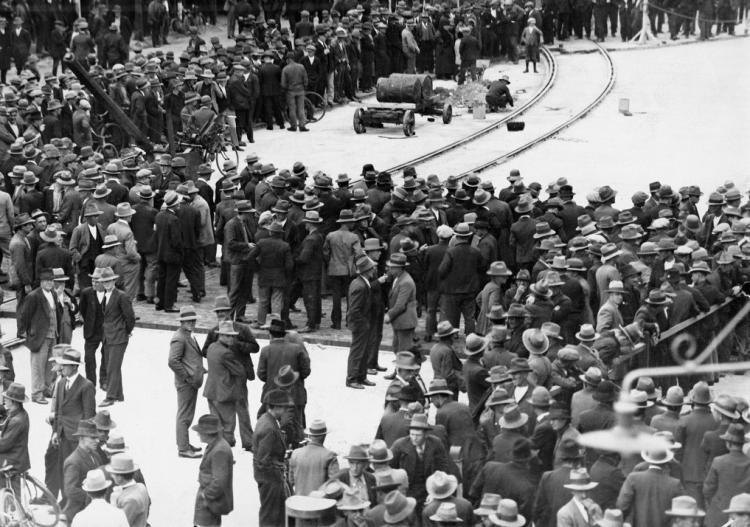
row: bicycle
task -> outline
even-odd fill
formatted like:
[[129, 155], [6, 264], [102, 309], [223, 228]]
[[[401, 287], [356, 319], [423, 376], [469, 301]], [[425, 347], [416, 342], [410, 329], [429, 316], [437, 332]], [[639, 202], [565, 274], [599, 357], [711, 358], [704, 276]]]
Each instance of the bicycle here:
[[239, 153], [225, 138], [222, 128], [219, 124], [215, 123], [207, 127], [208, 129], [202, 133], [191, 136], [177, 133], [177, 146], [180, 151], [189, 148], [199, 150], [202, 163], [213, 163], [215, 160], [218, 170], [222, 175], [226, 175], [224, 168], [224, 162], [232, 159], [237, 167], [239, 160]]
[[128, 146], [129, 140], [128, 136], [117, 123], [109, 122], [107, 118], [108, 112], [101, 114], [97, 114], [92, 120], [92, 133], [96, 147], [96, 151], [104, 154], [107, 150], [109, 154], [114, 153], [113, 157], [117, 157], [119, 151]]
[[[325, 115], [327, 108], [324, 98], [316, 92], [309, 91], [305, 92], [304, 109], [306, 121], [309, 123], [314, 123], [320, 121]], [[284, 104], [282, 108], [282, 116], [285, 122], [290, 122], [286, 105]]]
[[170, 32], [179, 33], [186, 36], [189, 32], [189, 27], [194, 25], [197, 29], [199, 34], [202, 34], [205, 30], [205, 18], [196, 5], [194, 5], [187, 9], [185, 9], [182, 2], [177, 2], [177, 16], [170, 19], [169, 24], [169, 28]]
[[[4, 488], [0, 490], [0, 526], [15, 527], [55, 527], [61, 520], [61, 513], [59, 505], [55, 498], [45, 486], [27, 472], [15, 472], [12, 465], [0, 467], [0, 472], [5, 481]], [[14, 488], [14, 480], [17, 476], [18, 480], [15, 485], [19, 490], [20, 497]]]

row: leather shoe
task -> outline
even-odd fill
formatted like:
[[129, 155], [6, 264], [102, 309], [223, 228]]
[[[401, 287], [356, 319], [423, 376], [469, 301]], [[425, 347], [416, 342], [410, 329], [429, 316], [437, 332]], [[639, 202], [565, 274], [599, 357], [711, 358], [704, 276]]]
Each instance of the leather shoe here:
[[115, 401], [111, 399], [105, 399], [105, 400], [101, 402], [98, 406], [101, 407], [106, 407], [114, 405]]
[[377, 375], [378, 371], [375, 369], [369, 368], [371, 369], [367, 369], [367, 375]]
[[189, 443], [188, 448], [194, 452], [201, 452], [202, 450], [202, 448], [201, 447], [197, 447]]
[[43, 405], [49, 404], [48, 400], [43, 396], [38, 396], [33, 398], [32, 397], [32, 402]]
[[394, 372], [388, 375], [385, 375], [384, 378], [386, 380], [394, 380], [395, 378], [395, 370]]
[[138, 294], [136, 298], [137, 301], [145, 301], [146, 299], [146, 298], [145, 294]]
[[164, 311], [167, 313], [179, 313], [180, 310], [173, 307], [174, 308], [164, 308]]
[[374, 386], [377, 384], [373, 382], [366, 379], [362, 381], [361, 380], [361, 384], [365, 386]]
[[387, 370], [387, 368], [383, 367], [379, 365], [378, 364], [375, 368], [377, 371], [382, 372], [388, 371]]
[[186, 450], [182, 451], [178, 451], [178, 456], [184, 458], [190, 458], [195, 459], [200, 458], [203, 456], [199, 453], [191, 450]]
[[301, 132], [307, 132], [310, 130], [305, 127], [300, 127], [299, 130]]
[[303, 328], [302, 328], [297, 332], [300, 333], [310, 333], [315, 331], [315, 329], [311, 327], [307, 326]]
[[156, 305], [155, 308], [156, 311], [160, 311], [164, 310], [164, 307], [159, 305]]
[[346, 383], [346, 386], [350, 388], [361, 390], [365, 389], [364, 388], [364, 386], [362, 384], [354, 382], [355, 383]]

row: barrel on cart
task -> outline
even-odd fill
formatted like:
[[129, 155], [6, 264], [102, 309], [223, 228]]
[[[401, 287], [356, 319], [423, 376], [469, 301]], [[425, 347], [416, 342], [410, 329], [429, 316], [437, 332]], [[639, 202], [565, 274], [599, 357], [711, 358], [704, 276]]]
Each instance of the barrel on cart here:
[[392, 74], [388, 77], [379, 78], [376, 85], [376, 98], [379, 104], [356, 109], [353, 119], [353, 127], [357, 134], [365, 133], [367, 128], [382, 128], [385, 123], [400, 124], [406, 136], [414, 135], [415, 121], [415, 114], [432, 116], [438, 114], [446, 125], [452, 121], [452, 105], [443, 102], [433, 93], [432, 79], [429, 75], [401, 74]]

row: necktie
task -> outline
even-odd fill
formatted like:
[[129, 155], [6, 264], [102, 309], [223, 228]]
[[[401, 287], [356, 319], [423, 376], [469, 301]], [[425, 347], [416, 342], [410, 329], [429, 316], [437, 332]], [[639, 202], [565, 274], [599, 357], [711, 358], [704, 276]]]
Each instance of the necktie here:
[[107, 302], [107, 297], [106, 293], [105, 293], [102, 298], [101, 306], [103, 311], [105, 310]]

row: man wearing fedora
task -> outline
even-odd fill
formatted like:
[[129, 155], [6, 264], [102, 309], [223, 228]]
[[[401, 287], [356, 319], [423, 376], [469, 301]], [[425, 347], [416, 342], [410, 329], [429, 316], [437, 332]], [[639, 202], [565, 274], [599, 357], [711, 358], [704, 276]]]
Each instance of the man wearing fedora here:
[[369, 336], [372, 322], [372, 290], [371, 281], [375, 278], [376, 266], [374, 262], [365, 255], [356, 260], [357, 276], [350, 283], [348, 289], [346, 323], [352, 334], [352, 342], [350, 348], [347, 365], [346, 386], [355, 389], [362, 389], [366, 386], [374, 386], [373, 382], [367, 380], [367, 367]]
[[89, 470], [80, 488], [88, 495], [89, 504], [78, 513], [72, 523], [72, 527], [95, 527], [106, 525], [113, 527], [130, 527], [128, 520], [122, 510], [107, 501], [107, 495], [110, 491], [111, 481], [105, 478], [104, 472], [100, 469]]
[[131, 527], [147, 527], [151, 500], [145, 485], [135, 481], [134, 476], [138, 469], [138, 465], [134, 463], [132, 456], [128, 453], [116, 453], [111, 457], [110, 462], [104, 469], [112, 476], [114, 484], [110, 499], [110, 503], [123, 510]]
[[634, 527], [642, 527], [654, 525], [666, 525], [668, 522], [665, 514], [672, 500], [684, 492], [682, 483], [675, 478], [671, 477], [666, 466], [674, 457], [673, 451], [667, 447], [641, 451], [641, 457], [649, 465], [647, 471], [635, 471], [628, 474], [618, 496], [617, 503], [617, 508], [623, 511], [624, 516], [630, 520]]
[[130, 225], [136, 242], [136, 246], [140, 257], [139, 287], [136, 299], [140, 301], [145, 301], [150, 304], [154, 303], [155, 290], [158, 271], [154, 230], [155, 219], [158, 212], [154, 207], [154, 193], [150, 186], [146, 185], [137, 190], [137, 198], [133, 206], [134, 213], [131, 218]]
[[624, 321], [621, 313], [619, 307], [623, 302], [626, 293], [622, 281], [618, 280], [612, 280], [605, 291], [608, 295], [606, 301], [601, 305], [597, 314], [596, 331], [601, 333], [607, 330], [617, 328], [624, 324]]
[[132, 217], [135, 213], [128, 202], [124, 202], [117, 205], [115, 215], [118, 219], [106, 228], [106, 235], [115, 235], [120, 245], [117, 247], [116, 254], [120, 262], [120, 270], [122, 274], [123, 286], [124, 291], [131, 301], [135, 301], [138, 293], [138, 286], [141, 263], [141, 257], [138, 251], [136, 241], [130, 225]]
[[599, 484], [591, 480], [589, 474], [585, 468], [570, 469], [568, 482], [563, 486], [572, 492], [572, 499], [561, 508], [557, 513], [557, 527], [586, 527], [593, 524], [603, 516], [601, 508], [589, 496], [589, 492]]
[[203, 395], [207, 399], [211, 413], [219, 418], [225, 438], [232, 447], [235, 443], [234, 432], [236, 421], [236, 404], [241, 392], [239, 384], [246, 379], [246, 371], [243, 365], [233, 353], [232, 348], [239, 333], [234, 329], [233, 324], [229, 319], [220, 323], [217, 333], [219, 338], [209, 346], [206, 353], [208, 370]]
[[233, 470], [234, 460], [231, 448], [223, 436], [221, 422], [214, 414], [200, 416], [197, 424], [191, 428], [198, 433], [201, 441], [206, 445], [199, 469], [199, 488], [196, 496], [194, 517], [193, 521], [196, 526], [202, 527], [217, 526], [221, 524], [221, 516], [229, 514], [233, 509]]
[[[472, 525], [473, 513], [473, 507], [467, 499], [456, 495], [458, 487], [458, 479], [453, 475], [440, 471], [436, 471], [427, 478], [426, 485], [429, 503], [425, 505], [422, 511], [422, 527], [442, 526], [444, 522], [453, 524], [462, 523], [466, 525]], [[452, 509], [450, 514], [445, 514], [445, 509]], [[441, 515], [441, 509], [444, 511]]]
[[[98, 184], [92, 194], [93, 202], [102, 213], [99, 217], [99, 223], [105, 231], [116, 219], [115, 215], [116, 207], [107, 201], [107, 198], [112, 192], [110, 188], [103, 184]], [[85, 205], [92, 201], [88, 201]]]
[[70, 251], [62, 246], [63, 233], [60, 228], [59, 224], [51, 224], [40, 235], [41, 242], [36, 253], [34, 269], [37, 276], [44, 269], [62, 268], [72, 284], [74, 275], [73, 269], [72, 258]]
[[125, 293], [115, 288], [115, 282], [118, 277], [108, 266], [102, 270], [98, 278], [104, 290], [101, 302], [102, 310], [102, 355], [106, 356], [107, 392], [106, 399], [98, 406], [110, 406], [119, 401], [124, 401], [124, 397], [122, 385], [122, 364], [131, 334], [135, 326], [135, 317], [131, 301]]
[[[22, 404], [29, 401], [25, 393], [25, 388], [21, 383], [12, 382], [2, 394], [2, 403], [7, 410], [7, 415], [0, 426], [0, 465], [12, 465], [15, 472], [20, 473], [26, 472], [30, 467], [30, 462], [28, 448], [29, 422], [28, 414]], [[20, 497], [20, 482], [16, 476], [12, 478], [15, 491]]]
[[321, 281], [324, 265], [323, 251], [324, 237], [321, 227], [323, 221], [317, 210], [307, 210], [302, 220], [306, 235], [302, 240], [295, 258], [296, 275], [301, 283], [303, 301], [307, 317], [307, 325], [298, 332], [303, 333], [316, 331], [320, 327], [321, 319]]
[[[182, 232], [182, 242], [183, 248], [181, 268], [189, 282], [192, 301], [196, 303], [200, 302], [205, 293], [205, 281], [202, 248], [199, 243], [202, 228], [201, 221], [201, 214], [197, 208], [189, 206], [192, 199], [187, 183], [180, 183], [175, 190], [180, 195], [180, 203], [176, 211], [176, 215], [179, 221]], [[195, 189], [193, 183], [191, 188]]]
[[743, 452], [743, 446], [747, 441], [743, 424], [732, 423], [720, 437], [725, 442], [728, 453], [715, 457], [712, 461], [707, 473], [703, 488], [704, 497], [707, 504], [706, 515], [706, 526], [721, 526], [725, 524], [728, 518], [725, 509], [730, 506], [730, 501], [737, 492], [748, 489], [748, 477], [750, 473], [750, 459]]
[[376, 440], [383, 440], [388, 447], [392, 446], [394, 442], [398, 439], [409, 435], [409, 427], [410, 413], [408, 409], [409, 404], [417, 401], [422, 394], [418, 389], [410, 385], [406, 385], [394, 384], [390, 385], [395, 388], [395, 397], [398, 401], [399, 405], [398, 409], [394, 412], [387, 412], [382, 416], [375, 435]]
[[703, 525], [703, 521], [706, 516], [706, 512], [700, 509], [696, 500], [690, 496], [682, 495], [674, 498], [671, 502], [671, 506], [665, 512], [666, 519], [669, 523], [663, 523], [672, 527], [690, 526], [688, 527]]
[[323, 256], [327, 266], [328, 285], [331, 291], [333, 304], [331, 316], [332, 329], [341, 329], [341, 298], [346, 294], [351, 280], [356, 274], [355, 263], [356, 257], [361, 251], [360, 238], [352, 232], [356, 221], [352, 210], [344, 209], [339, 213], [339, 217], [336, 221], [339, 225], [338, 229], [327, 234], [323, 246]]
[[366, 470], [369, 465], [369, 456], [367, 451], [363, 446], [357, 445], [351, 445], [348, 456], [344, 456], [348, 463], [348, 467], [340, 470], [334, 477], [355, 491], [360, 500], [376, 503], [377, 498], [375, 487], [376, 484], [375, 477], [370, 471]]
[[729, 521], [726, 525], [729, 527], [747, 527], [750, 523], [750, 494], [746, 493], [740, 493], [731, 498], [728, 508], [722, 511], [729, 516]]
[[78, 439], [78, 447], [64, 460], [63, 471], [63, 494], [65, 501], [62, 512], [70, 523], [74, 520], [76, 515], [85, 508], [88, 498], [82, 487], [82, 483], [89, 471], [97, 469], [101, 463], [96, 453], [98, 443], [98, 433], [95, 424], [90, 420], [80, 420], [73, 436]]
[[387, 268], [387, 277], [379, 277], [381, 284], [390, 279], [391, 286], [388, 298], [388, 308], [384, 317], [384, 322], [392, 325], [393, 333], [392, 348], [394, 352], [409, 350], [413, 344], [415, 329], [417, 325], [417, 311], [416, 286], [410, 274], [406, 271], [407, 261], [406, 255], [402, 253], [393, 253], [386, 264]]
[[30, 351], [31, 367], [31, 400], [39, 404], [48, 404], [44, 394], [51, 388], [53, 380], [51, 365], [48, 360], [51, 349], [57, 342], [59, 335], [59, 323], [62, 316], [62, 307], [53, 290], [54, 286], [52, 269], [42, 269], [39, 273], [38, 278], [40, 285], [27, 296], [21, 306], [20, 315], [18, 319], [18, 328], [19, 336], [26, 336], [26, 345]]
[[34, 280], [34, 269], [32, 257], [32, 248], [28, 236], [34, 229], [34, 220], [26, 213], [21, 213], [15, 219], [13, 227], [14, 233], [9, 244], [9, 253], [8, 278], [9, 286], [15, 290], [17, 305], [19, 309], [26, 296], [31, 293]]
[[195, 413], [198, 391], [202, 385], [205, 371], [201, 349], [192, 333], [198, 317], [195, 309], [191, 306], [182, 306], [178, 319], [180, 326], [173, 335], [170, 342], [168, 365], [174, 373], [177, 396], [176, 438], [179, 457], [200, 458], [200, 448], [193, 447], [190, 443], [188, 429], [192, 423]]
[[103, 213], [92, 203], [88, 203], [83, 211], [85, 222], [78, 225], [73, 229], [69, 246], [71, 252], [73, 265], [75, 267], [79, 290], [83, 290], [91, 286], [90, 273], [93, 273], [95, 267], [94, 263], [96, 258], [102, 251], [102, 245], [105, 234], [104, 230], [98, 223], [98, 217]]
[[[291, 278], [294, 264], [290, 244], [282, 239], [283, 226], [273, 220], [267, 228], [269, 236], [258, 240], [257, 244], [251, 248], [250, 259], [258, 268], [258, 280], [259, 302], [257, 314], [257, 320], [252, 327], [258, 329], [265, 326], [268, 313], [282, 314], [287, 301], [288, 280]], [[284, 322], [286, 326], [291, 329], [292, 325], [288, 318]]]
[[543, 473], [538, 484], [534, 502], [534, 524], [543, 527], [557, 527], [556, 514], [572, 497], [571, 490], [565, 487], [569, 479], [572, 470], [583, 466], [583, 452], [575, 440], [567, 439], [561, 443], [559, 450], [561, 462], [559, 466]]
[[259, 513], [259, 527], [276, 527], [284, 524], [285, 504], [288, 484], [286, 480], [286, 443], [282, 434], [282, 429], [291, 417], [291, 412], [294, 402], [288, 393], [282, 390], [274, 389], [264, 394], [263, 401], [267, 410], [258, 420], [253, 438], [253, 469], [255, 481], [257, 482], [260, 502]]
[[290, 483], [296, 495], [307, 496], [312, 491], [317, 489], [339, 472], [339, 467], [336, 453], [324, 447], [324, 442], [328, 431], [325, 421], [316, 418], [304, 432], [308, 440], [306, 445], [293, 451], [290, 458]]
[[467, 357], [462, 367], [463, 382], [467, 392], [469, 409], [473, 413], [479, 405], [482, 398], [489, 386], [486, 380], [488, 372], [483, 362], [482, 357], [487, 345], [486, 340], [474, 334], [467, 336], [464, 351], [464, 355]]
[[224, 225], [222, 241], [223, 257], [229, 264], [229, 277], [228, 294], [232, 308], [232, 314], [236, 319], [241, 321], [245, 319], [246, 304], [252, 296], [253, 268], [250, 257], [251, 251], [255, 246], [255, 226], [253, 218], [254, 210], [249, 200], [238, 200], [236, 204], [236, 215]]
[[[443, 320], [437, 326], [437, 331], [434, 336], [439, 341], [432, 346], [429, 354], [435, 380], [436, 379], [444, 379], [449, 387], [452, 391], [454, 400], [458, 400], [458, 395], [459, 391], [466, 391], [466, 387], [462, 373], [462, 364], [458, 357], [456, 348], [454, 348], [459, 330], [453, 327], [449, 321]], [[476, 348], [477, 338], [482, 339], [477, 335], [472, 333], [466, 337], [467, 347], [470, 342]]]
[[158, 274], [156, 295], [158, 299], [155, 310], [163, 310], [168, 313], [176, 313], [180, 310], [175, 308], [174, 304], [176, 300], [178, 281], [183, 258], [184, 248], [181, 223], [176, 214], [180, 201], [179, 193], [169, 190], [164, 197], [164, 208], [157, 213], [154, 227], [156, 243], [156, 252], [158, 267]]
[[409, 425], [409, 436], [397, 439], [392, 448], [394, 458], [391, 463], [392, 467], [406, 470], [409, 482], [408, 496], [417, 500], [417, 513], [421, 514], [422, 508], [427, 497], [426, 478], [438, 470], [445, 472], [449, 472], [449, 460], [447, 452], [440, 439], [428, 432], [433, 428], [427, 423], [427, 414], [414, 414]]

